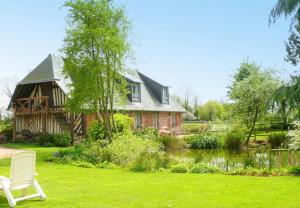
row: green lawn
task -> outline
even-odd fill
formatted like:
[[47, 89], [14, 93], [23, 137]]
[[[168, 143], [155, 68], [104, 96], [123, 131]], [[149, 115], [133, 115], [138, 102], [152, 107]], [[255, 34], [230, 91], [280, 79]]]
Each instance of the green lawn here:
[[[236, 176], [212, 175], [183, 174], [169, 173], [135, 173], [124, 170], [106, 170], [93, 168], [89, 169], [81, 168], [67, 165], [48, 163], [43, 161], [57, 150], [57, 148], [42, 148], [33, 146], [19, 145], [8, 145], [14, 147], [32, 149], [37, 152], [38, 160], [37, 164], [38, 180], [49, 198], [44, 202], [40, 202], [35, 200], [22, 202], [18, 203], [18, 207], [73, 207], [85, 207], [83, 208], [94, 207], [108, 208], [117, 207], [137, 207], [135, 208], [147, 207], [151, 208], [158, 207], [197, 207], [206, 208], [238, 207], [242, 208], [253, 207], [273, 208], [280, 207], [300, 207], [300, 177], [258, 177]], [[0, 175], [8, 175], [9, 169], [9, 160], [0, 160]], [[0, 208], [8, 207], [6, 200], [2, 195], [0, 198]]]

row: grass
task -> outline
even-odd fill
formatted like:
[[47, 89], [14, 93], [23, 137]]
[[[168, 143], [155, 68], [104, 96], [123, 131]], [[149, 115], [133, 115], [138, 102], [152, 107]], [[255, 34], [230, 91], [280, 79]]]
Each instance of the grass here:
[[[272, 130], [270, 131], [256, 131], [256, 140], [259, 141], [267, 141], [269, 135], [273, 133], [280, 133], [287, 134], [287, 131], [285, 130]], [[253, 133], [251, 138], [254, 139], [254, 135]]]
[[[289, 208], [296, 207], [300, 207], [299, 194], [300, 196], [300, 178], [296, 177], [267, 177], [227, 176], [215, 174], [209, 175], [201, 175], [188, 173], [184, 174], [174, 173], [135, 173], [125, 170], [118, 169], [110, 170], [92, 168], [88, 169], [60, 164], [48, 163], [44, 161], [59, 149], [57, 148], [42, 148], [37, 146], [27, 145], [6, 145], [6, 146], [25, 149], [31, 149], [37, 151], [37, 171], [39, 175], [37, 178], [49, 198], [44, 203], [36, 200], [31, 200], [19, 203], [17, 207], [73, 207], [71, 208], [82, 207], [86, 208], [93, 207], [101, 207], [105, 208], [122, 207], [134, 207], [138, 208], [145, 207], [153, 208], [170, 207], [192, 207], [211, 208], [216, 207], [220, 208], [231, 207], [237, 208], [258, 207], [271, 208], [282, 207]], [[0, 160], [0, 175], [8, 175], [9, 169], [9, 159]], [[6, 200], [3, 196], [0, 196], [0, 208], [8, 207]]]

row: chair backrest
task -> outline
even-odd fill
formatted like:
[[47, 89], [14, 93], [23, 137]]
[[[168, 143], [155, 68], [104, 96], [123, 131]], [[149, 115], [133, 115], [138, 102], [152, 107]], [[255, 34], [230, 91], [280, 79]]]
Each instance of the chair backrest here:
[[24, 151], [13, 155], [11, 162], [11, 171], [10, 175], [11, 185], [12, 188], [21, 186], [32, 185], [34, 180], [35, 173], [36, 153], [33, 151]]

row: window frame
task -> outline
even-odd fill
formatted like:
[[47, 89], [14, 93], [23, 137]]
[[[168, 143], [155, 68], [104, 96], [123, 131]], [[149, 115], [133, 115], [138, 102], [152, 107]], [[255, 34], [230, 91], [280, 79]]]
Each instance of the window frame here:
[[169, 96], [168, 87], [162, 87], [161, 90], [161, 96], [162, 104], [169, 104]]
[[142, 113], [141, 112], [137, 112], [136, 111], [134, 120], [135, 122], [135, 128], [137, 129], [142, 128]]
[[154, 111], [152, 118], [153, 116], [153, 122], [152, 120], [153, 124], [153, 128], [158, 129], [159, 129], [159, 113], [155, 112]]
[[[131, 101], [134, 102], [141, 102], [141, 88], [139, 83], [133, 83], [131, 84], [130, 85]], [[135, 91], [137, 92], [134, 92]]]
[[171, 126], [173, 127], [177, 127], [178, 125], [177, 118], [177, 114], [175, 113], [171, 113]]

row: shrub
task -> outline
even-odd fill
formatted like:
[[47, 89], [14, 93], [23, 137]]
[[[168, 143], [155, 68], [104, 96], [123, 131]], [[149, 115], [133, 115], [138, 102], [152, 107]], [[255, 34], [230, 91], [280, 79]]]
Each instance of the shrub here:
[[293, 150], [300, 150], [300, 121], [296, 121], [292, 124], [294, 125], [294, 130], [290, 130], [288, 133], [288, 135], [291, 139], [291, 143], [289, 144], [289, 148], [291, 148]]
[[52, 137], [52, 141], [55, 146], [60, 147], [66, 147], [70, 145], [72, 140], [71, 139], [70, 135], [66, 134], [53, 134]]
[[186, 148], [187, 144], [186, 144], [185, 140], [174, 137], [176, 136], [170, 135], [162, 135], [158, 137], [158, 141], [162, 146], [164, 150], [169, 151], [175, 150], [178, 151], [183, 149]]
[[271, 133], [268, 137], [268, 142], [271, 146], [271, 148], [276, 148], [281, 147], [284, 143], [287, 137], [286, 138], [286, 134], [280, 133], [279, 133], [273, 132], [275, 133]]
[[202, 163], [198, 163], [194, 165], [193, 166], [190, 171], [192, 173], [199, 173], [203, 174], [208, 173], [217, 173], [221, 171], [219, 169], [214, 167], [208, 166], [206, 164]]
[[288, 171], [289, 174], [295, 175], [299, 176], [300, 174], [300, 166], [296, 166], [289, 168]]
[[148, 151], [149, 152], [156, 153], [160, 153], [160, 151], [159, 144], [153, 141], [149, 140], [145, 140], [141, 138], [137, 137], [132, 134], [126, 134], [122, 133], [124, 134], [116, 134], [111, 144], [108, 145], [108, 150], [111, 154], [111, 162], [112, 162], [123, 167], [130, 167], [133, 162], [144, 152]]
[[146, 139], [157, 140], [159, 137], [159, 133], [157, 129], [153, 128], [141, 128], [143, 129], [138, 129], [138, 130], [134, 132], [134, 136], [135, 135], [141, 138]]
[[167, 163], [165, 159], [164, 154], [157, 151], [153, 152], [148, 149], [147, 149], [139, 155], [135, 161], [133, 163], [130, 170], [138, 172], [141, 171], [154, 171], [159, 169], [163, 167], [165, 168], [167, 165]]
[[215, 135], [206, 134], [202, 135], [197, 135], [192, 137], [191, 148], [196, 149], [215, 149], [221, 147], [221, 143], [219, 138]]
[[209, 125], [205, 123], [184, 123], [182, 126], [182, 128], [186, 134], [198, 134], [207, 132], [209, 129]]
[[88, 140], [91, 141], [101, 140], [105, 139], [105, 132], [103, 124], [97, 121], [93, 121], [88, 129]]
[[117, 132], [121, 133], [122, 132], [126, 132], [131, 131], [131, 128], [133, 124], [133, 118], [132, 118], [127, 115], [119, 113], [117, 113], [113, 115], [114, 117], [115, 123], [117, 130]]
[[240, 150], [243, 144], [245, 138], [245, 134], [243, 132], [235, 131], [229, 131], [231, 132], [227, 132], [224, 137], [224, 144], [225, 148], [229, 149], [230, 150]]
[[4, 135], [5, 141], [12, 141], [13, 137], [13, 126], [11, 125], [6, 125], [4, 129], [2, 129], [2, 131], [0, 133]]
[[177, 165], [175, 165], [171, 167], [171, 172], [174, 173], [187, 173], [188, 171], [187, 167], [181, 164]]
[[45, 133], [40, 133], [36, 135], [34, 141], [35, 139], [35, 142], [39, 144], [41, 146], [50, 146], [48, 145], [53, 144], [53, 136], [51, 134]]

